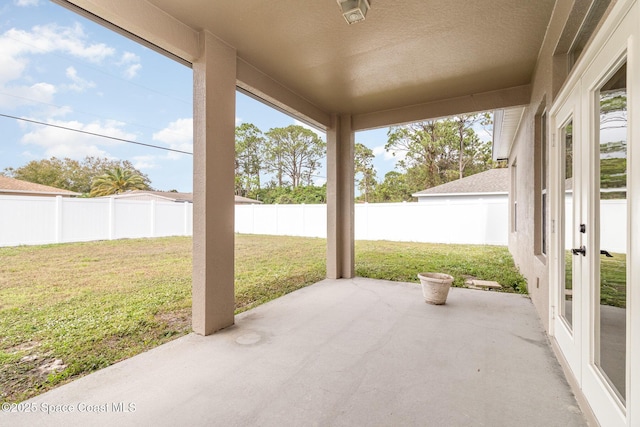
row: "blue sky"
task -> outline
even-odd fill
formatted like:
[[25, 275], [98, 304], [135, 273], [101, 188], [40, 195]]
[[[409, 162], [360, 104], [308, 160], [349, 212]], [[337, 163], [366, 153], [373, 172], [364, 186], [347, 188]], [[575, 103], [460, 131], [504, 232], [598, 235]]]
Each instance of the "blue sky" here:
[[[14, 116], [128, 140], [192, 152], [192, 70], [178, 63], [46, 0], [5, 0], [0, 7], [0, 114]], [[7, 118], [0, 116], [0, 170], [9, 167], [20, 167], [28, 162], [52, 157], [81, 159], [88, 155], [131, 161], [137, 168], [149, 176], [153, 187], [160, 190], [192, 191], [192, 159], [190, 155], [174, 153]], [[255, 124], [263, 131], [296, 123], [294, 119], [244, 95], [237, 94], [236, 124], [247, 122]], [[377, 156], [374, 162], [379, 180], [395, 166], [396, 159], [384, 150], [387, 129], [356, 133], [356, 140], [373, 149]], [[324, 167], [318, 174], [317, 183], [322, 184], [327, 173]]]

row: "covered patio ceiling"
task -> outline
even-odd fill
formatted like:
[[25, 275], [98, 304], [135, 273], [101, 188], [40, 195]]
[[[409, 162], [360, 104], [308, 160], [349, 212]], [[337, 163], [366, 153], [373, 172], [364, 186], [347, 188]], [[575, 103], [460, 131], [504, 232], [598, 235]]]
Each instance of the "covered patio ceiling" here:
[[239, 88], [320, 128], [328, 128], [331, 114], [350, 114], [353, 118], [353, 130], [359, 130], [423, 119], [527, 104], [530, 96], [530, 84], [555, 1], [488, 0], [472, 2], [465, 0], [415, 0], [393, 1], [370, 0], [371, 8], [365, 21], [350, 26], [346, 23], [335, 0], [312, 1], [282, 0], [267, 2], [259, 0], [112, 0], [107, 5], [98, 0], [55, 0], [68, 6], [71, 2], [91, 15], [97, 16], [189, 62], [196, 58], [199, 33], [208, 31], [237, 50]]

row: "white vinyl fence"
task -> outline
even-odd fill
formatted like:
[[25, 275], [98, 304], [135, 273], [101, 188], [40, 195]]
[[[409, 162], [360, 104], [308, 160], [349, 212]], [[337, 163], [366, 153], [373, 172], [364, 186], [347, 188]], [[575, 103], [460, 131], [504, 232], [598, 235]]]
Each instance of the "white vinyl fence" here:
[[[0, 246], [11, 246], [130, 238], [192, 235], [192, 204], [118, 199], [87, 199], [11, 196], [0, 196]], [[461, 200], [449, 199], [441, 202], [423, 203], [355, 204], [355, 239], [360, 240], [379, 240], [474, 244], [506, 245], [508, 241], [508, 200], [487, 198]], [[326, 238], [326, 205], [235, 205], [235, 231], [239, 233], [301, 236]], [[601, 246], [612, 252], [626, 253], [626, 233], [624, 229], [627, 208], [625, 200], [602, 201], [601, 211], [602, 219]], [[567, 248], [572, 245], [567, 238]]]
[[[508, 234], [508, 210], [506, 198], [501, 200], [447, 201], [432, 203], [391, 203], [355, 204], [355, 240], [379, 240], [503, 245], [507, 244]], [[326, 205], [244, 205], [236, 207], [236, 232], [250, 234], [267, 234], [318, 237], [326, 237]]]
[[[612, 199], [610, 200], [601, 200], [600, 205], [600, 248], [609, 252], [622, 253], [627, 253], [627, 214], [627, 199]], [[565, 240], [565, 249], [580, 246], [572, 241], [573, 219], [571, 214], [573, 207], [571, 197], [565, 198], [565, 212], [570, 213], [566, 215]]]
[[148, 237], [157, 237], [192, 234], [192, 205], [188, 203], [170, 203], [151, 201], [142, 201], [104, 198], [96, 199], [48, 197], [0, 196], [0, 246], [34, 245], [41, 244]]

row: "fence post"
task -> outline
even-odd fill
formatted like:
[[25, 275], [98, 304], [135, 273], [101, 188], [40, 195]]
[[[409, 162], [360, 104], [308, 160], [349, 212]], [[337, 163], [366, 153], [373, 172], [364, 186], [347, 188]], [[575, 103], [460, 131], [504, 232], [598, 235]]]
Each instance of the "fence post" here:
[[155, 233], [156, 211], [156, 200], [152, 198], [150, 205], [150, 222], [149, 237], [152, 237], [151, 238], [155, 237]]
[[255, 204], [251, 204], [251, 234], [256, 234], [255, 230], [256, 228], [256, 222], [255, 218], [256, 206]]
[[62, 229], [63, 219], [62, 221], [63, 215], [62, 196], [56, 196], [55, 199], [55, 243], [62, 243]]
[[109, 198], [108, 208], [109, 212], [108, 217], [108, 239], [110, 240], [114, 240], [115, 238], [115, 200], [114, 196]]
[[183, 235], [188, 237], [189, 233], [189, 225], [188, 221], [189, 211], [189, 203], [185, 201], [184, 203], [183, 201]]

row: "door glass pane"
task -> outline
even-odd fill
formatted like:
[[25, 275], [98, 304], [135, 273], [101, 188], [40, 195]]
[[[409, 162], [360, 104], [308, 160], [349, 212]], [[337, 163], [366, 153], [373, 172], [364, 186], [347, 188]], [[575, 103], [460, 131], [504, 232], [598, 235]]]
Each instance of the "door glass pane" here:
[[597, 364], [623, 401], [625, 400], [626, 354], [626, 305], [627, 285], [626, 281], [627, 193], [627, 108], [626, 65], [621, 67], [611, 79], [601, 87], [599, 94], [600, 121], [599, 144], [599, 189], [595, 195], [597, 205], [599, 209], [599, 260], [597, 268], [599, 272], [599, 328]]
[[569, 326], [572, 326], [572, 303], [573, 291], [572, 287], [573, 267], [573, 257], [570, 249], [572, 246], [573, 240], [572, 236], [573, 232], [573, 174], [573, 125], [571, 120], [562, 130], [563, 156], [564, 164], [561, 188], [561, 194], [565, 194], [564, 229], [565, 242], [563, 246], [565, 250], [564, 275], [563, 274], [564, 283], [562, 287], [562, 303], [560, 309], [560, 314], [566, 321]]
[[541, 177], [541, 186], [542, 190], [541, 203], [541, 220], [542, 224], [541, 231], [542, 234], [541, 239], [541, 253], [547, 255], [547, 232], [548, 228], [547, 205], [547, 185], [548, 181], [547, 177], [548, 159], [548, 153], [546, 129], [546, 125], [547, 117], [545, 112], [541, 118], [541, 171], [540, 169]]

